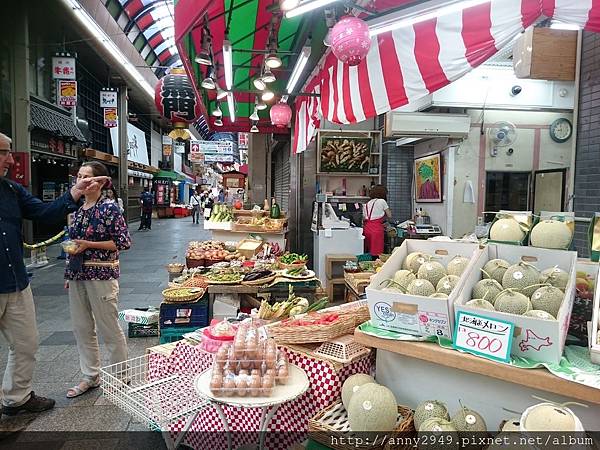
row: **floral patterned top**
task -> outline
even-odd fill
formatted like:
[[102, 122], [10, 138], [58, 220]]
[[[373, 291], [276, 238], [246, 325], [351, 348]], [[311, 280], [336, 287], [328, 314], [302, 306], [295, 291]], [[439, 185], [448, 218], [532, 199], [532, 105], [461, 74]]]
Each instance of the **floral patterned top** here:
[[126, 222], [116, 203], [102, 196], [95, 206], [86, 210], [81, 206], [74, 214], [73, 222], [69, 228], [69, 238], [92, 241], [114, 241], [118, 251], [94, 249], [88, 249], [83, 252], [83, 265], [79, 271], [75, 272], [70, 266], [68, 257], [65, 279], [70, 280], [107, 280], [119, 278], [119, 267], [118, 263], [119, 251], [130, 249], [131, 239]]

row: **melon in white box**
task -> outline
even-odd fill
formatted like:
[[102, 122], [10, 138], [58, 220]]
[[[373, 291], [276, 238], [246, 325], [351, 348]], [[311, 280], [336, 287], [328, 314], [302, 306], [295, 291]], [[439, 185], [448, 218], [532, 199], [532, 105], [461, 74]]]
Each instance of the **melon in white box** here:
[[[575, 294], [575, 287], [577, 256], [576, 252], [528, 247], [522, 247], [504, 244], [488, 244], [480, 254], [478, 258], [469, 268], [465, 283], [456, 300], [454, 308], [456, 314], [461, 311], [480, 315], [513, 323], [515, 327], [511, 354], [517, 356], [540, 362], [559, 363], [563, 353], [566, 338]], [[565, 290], [565, 295], [555, 320], [544, 320], [532, 317], [476, 308], [465, 305], [472, 297], [472, 290], [476, 283], [482, 279], [482, 269], [488, 261], [498, 258], [503, 259], [512, 265], [523, 261], [531, 264], [541, 271], [551, 268], [557, 267], [568, 273], [568, 279]], [[518, 279], [519, 272], [515, 271], [514, 276]]]
[[435, 298], [405, 294], [400, 292], [389, 292], [384, 290], [386, 286], [386, 280], [393, 279], [396, 272], [401, 269], [406, 258], [410, 253], [420, 252], [434, 257], [433, 261], [437, 261], [445, 267], [456, 256], [463, 256], [469, 260], [469, 265], [474, 263], [481, 251], [479, 244], [448, 241], [405, 240], [393, 253], [376, 275], [372, 277], [370, 285], [366, 289], [367, 297], [372, 325], [382, 329], [419, 336], [441, 336], [451, 339], [454, 319], [453, 304], [469, 271], [467, 267], [447, 299]]

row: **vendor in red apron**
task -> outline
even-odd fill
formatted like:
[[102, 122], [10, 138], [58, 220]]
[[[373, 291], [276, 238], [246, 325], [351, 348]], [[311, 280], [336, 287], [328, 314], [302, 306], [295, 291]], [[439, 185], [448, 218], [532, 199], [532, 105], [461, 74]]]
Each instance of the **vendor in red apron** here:
[[385, 231], [384, 224], [386, 217], [391, 220], [392, 216], [386, 200], [387, 194], [386, 188], [380, 184], [372, 187], [369, 194], [371, 199], [366, 204], [363, 209], [363, 234], [365, 238], [365, 252], [369, 253], [373, 256], [378, 256], [384, 252], [384, 235]]

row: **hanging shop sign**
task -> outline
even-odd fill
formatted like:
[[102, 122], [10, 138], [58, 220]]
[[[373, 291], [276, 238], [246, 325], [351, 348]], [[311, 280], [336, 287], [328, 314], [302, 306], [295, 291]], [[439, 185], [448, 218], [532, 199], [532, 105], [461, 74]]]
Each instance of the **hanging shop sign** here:
[[218, 154], [233, 155], [234, 149], [234, 143], [230, 141], [197, 141], [199, 145], [200, 152], [207, 154]]
[[77, 155], [78, 146], [72, 143], [55, 137], [44, 132], [38, 132], [35, 129], [31, 134], [31, 140], [30, 145], [32, 150], [37, 150], [41, 152], [72, 157], [76, 159]]
[[172, 154], [172, 143], [173, 143], [172, 139], [168, 136], [162, 136], [162, 151], [163, 157], [170, 157]]
[[188, 160], [193, 163], [198, 164], [204, 163], [205, 161], [205, 156], [203, 153], [195, 152], [194, 153], [190, 153], [188, 156]]
[[[146, 137], [144, 132], [130, 123], [127, 123], [128, 148], [127, 149], [128, 160], [134, 162], [146, 165], [149, 165]], [[118, 157], [120, 152], [119, 149], [119, 127], [117, 126], [110, 129], [110, 133], [113, 151], [113, 154]]]
[[250, 133], [243, 132], [239, 132], [238, 135], [238, 148], [241, 149], [247, 149], [249, 145], [249, 135]]
[[185, 152], [185, 144], [180, 142], [174, 142], [173, 147], [175, 154], [184, 154]]
[[454, 348], [492, 360], [502, 362], [509, 362], [514, 329], [514, 324], [506, 321], [495, 319], [472, 313], [466, 313], [461, 311], [458, 314], [453, 344]]
[[109, 128], [117, 127], [118, 123], [118, 121], [117, 108], [115, 107], [113, 108], [103, 108], [104, 127]]
[[66, 107], [72, 107], [76, 106], [77, 100], [77, 82], [68, 80], [58, 80], [58, 105]]
[[59, 55], [52, 57], [52, 75], [53, 79], [66, 80], [76, 80], [76, 60], [68, 54]]
[[190, 153], [200, 153], [200, 145], [198, 140], [190, 140]]
[[223, 154], [205, 154], [204, 157], [205, 162], [214, 162], [229, 163], [233, 163], [234, 159], [233, 155]]
[[117, 93], [116, 89], [107, 89], [100, 90], [100, 108], [117, 108]]

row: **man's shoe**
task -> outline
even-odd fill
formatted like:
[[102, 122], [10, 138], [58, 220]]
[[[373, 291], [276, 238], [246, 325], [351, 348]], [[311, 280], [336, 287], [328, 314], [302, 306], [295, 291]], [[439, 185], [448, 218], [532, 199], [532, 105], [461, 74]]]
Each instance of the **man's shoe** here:
[[55, 405], [55, 400], [37, 396], [32, 390], [29, 400], [23, 404], [16, 407], [2, 406], [2, 414], [5, 414], [9, 416], [14, 416], [20, 413], [24, 412], [28, 412], [37, 413], [52, 409]]

